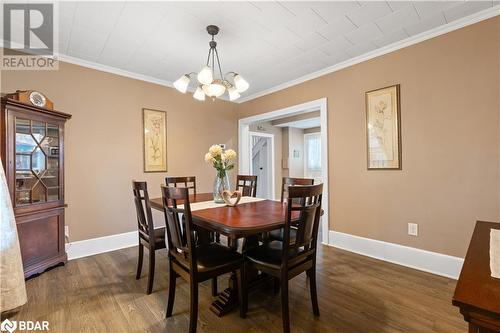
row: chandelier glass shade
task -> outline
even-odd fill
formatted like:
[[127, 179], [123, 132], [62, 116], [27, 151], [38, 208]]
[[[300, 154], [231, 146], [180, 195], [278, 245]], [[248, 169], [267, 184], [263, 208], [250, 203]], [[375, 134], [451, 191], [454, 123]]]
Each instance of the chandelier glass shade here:
[[[224, 77], [221, 67], [217, 48], [217, 44], [213, 37], [219, 33], [219, 28], [214, 25], [209, 25], [206, 30], [212, 37], [209, 43], [210, 47], [206, 64], [198, 73], [193, 72], [188, 74], [184, 74], [177, 80], [173, 84], [176, 89], [182, 93], [186, 93], [190, 82], [193, 76], [196, 75], [197, 83], [197, 87], [192, 97], [203, 102], [206, 96], [210, 97], [214, 100], [222, 95], [227, 91], [231, 101], [238, 99], [245, 90], [249, 89], [249, 84], [240, 74], [233, 72], [228, 72]], [[232, 77], [232, 82], [228, 79]]]

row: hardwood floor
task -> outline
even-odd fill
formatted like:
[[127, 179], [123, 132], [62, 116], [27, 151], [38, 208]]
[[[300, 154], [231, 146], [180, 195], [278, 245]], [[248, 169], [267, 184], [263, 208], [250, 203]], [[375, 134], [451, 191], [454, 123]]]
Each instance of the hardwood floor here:
[[[456, 281], [325, 246], [320, 246], [318, 257], [318, 293], [321, 316], [317, 319], [313, 315], [305, 273], [290, 281], [290, 315], [292, 332], [467, 332], [467, 326], [455, 307], [450, 304]], [[165, 314], [168, 280], [166, 251], [157, 251], [155, 284], [152, 295], [145, 294], [147, 276], [143, 273], [141, 280], [135, 280], [137, 248], [130, 248], [71, 261], [64, 267], [59, 267], [27, 281], [28, 303], [10, 319], [19, 320], [49, 320], [51, 332], [187, 332], [189, 320], [189, 285], [178, 279], [173, 317], [165, 320]], [[249, 297], [249, 311], [246, 319], [241, 319], [237, 310], [220, 319], [209, 310], [211, 298], [210, 280], [200, 285], [198, 325], [198, 332], [281, 332], [280, 296], [273, 294], [272, 286], [251, 293]], [[219, 291], [227, 284], [227, 278], [223, 277], [219, 279]]]

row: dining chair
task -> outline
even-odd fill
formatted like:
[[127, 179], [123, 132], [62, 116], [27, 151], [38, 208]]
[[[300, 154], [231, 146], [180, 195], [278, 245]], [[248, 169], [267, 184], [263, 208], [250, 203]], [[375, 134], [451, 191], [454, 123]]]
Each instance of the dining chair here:
[[[162, 197], [167, 233], [169, 268], [169, 289], [166, 313], [167, 318], [172, 316], [174, 302], [177, 277], [181, 277], [190, 283], [190, 313], [189, 332], [196, 332], [198, 304], [198, 283], [226, 273], [237, 271], [237, 281], [240, 300], [245, 300], [246, 286], [241, 282], [244, 274], [244, 259], [242, 255], [230, 248], [215, 242], [207, 244], [196, 244], [194, 226], [192, 220], [188, 189], [162, 186]], [[240, 316], [244, 317], [243, 303], [240, 303]], [[185, 230], [182, 230], [183, 226], [182, 219], [184, 219]], [[177, 204], [182, 200], [182, 208]]]
[[257, 176], [251, 175], [237, 175], [236, 186], [236, 190], [240, 190], [243, 197], [244, 196], [256, 197], [257, 181]]
[[[172, 187], [183, 187], [188, 189], [188, 193], [196, 195], [197, 191], [196, 184], [196, 176], [182, 176], [180, 177], [166, 177], [165, 180], [166, 186], [174, 185]], [[217, 296], [217, 277], [214, 277], [212, 281], [212, 296]], [[219, 242], [220, 240], [220, 234], [211, 235]]]
[[[288, 196], [288, 189], [290, 186], [303, 185], [301, 186], [308, 185], [314, 185], [314, 179], [305, 178], [301, 178], [283, 177], [282, 181], [281, 194], [281, 202], [284, 202]], [[281, 228], [276, 230], [269, 232], [268, 238], [271, 240], [278, 240], [283, 241], [283, 233], [285, 229]], [[294, 240], [296, 236], [295, 228], [293, 227], [294, 221], [292, 221], [291, 235], [291, 239]]]
[[[288, 193], [283, 241], [271, 241], [245, 251], [245, 273], [250, 266], [280, 280], [283, 332], [290, 333], [288, 280], [306, 271], [310, 281], [310, 293], [314, 316], [319, 316], [319, 309], [317, 297], [316, 276], [316, 252], [321, 206], [323, 183], [318, 185], [296, 186], [289, 186]], [[300, 216], [296, 221], [296, 239], [292, 243], [290, 235], [292, 218], [296, 215]], [[243, 311], [245, 315], [247, 310], [247, 298], [245, 298]], [[246, 274], [242, 283], [246, 285]], [[300, 204], [292, 203], [295, 198]]]
[[137, 216], [138, 225], [139, 247], [139, 252], [136, 279], [140, 278], [142, 270], [144, 251], [144, 247], [148, 248], [149, 256], [149, 268], [147, 290], [147, 295], [151, 294], [154, 280], [155, 262], [155, 251], [166, 248], [165, 237], [165, 227], [154, 228], [154, 225], [147, 187], [147, 183], [143, 181], [132, 181], [132, 185]]
[[185, 176], [183, 177], [166, 177], [165, 180], [166, 186], [174, 185], [172, 186], [175, 187], [180, 187], [177, 185], [183, 185], [183, 187], [188, 188], [191, 192], [191, 194], [195, 194], [197, 193], [196, 188], [196, 177], [194, 176]]

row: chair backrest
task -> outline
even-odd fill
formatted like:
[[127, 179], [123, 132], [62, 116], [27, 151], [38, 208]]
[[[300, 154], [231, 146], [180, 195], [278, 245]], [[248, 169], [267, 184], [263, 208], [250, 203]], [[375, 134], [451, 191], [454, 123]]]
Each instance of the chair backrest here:
[[[196, 194], [196, 177], [194, 176], [189, 176], [185, 177], [167, 177], [165, 178], [166, 186], [170, 186], [173, 185], [173, 187], [183, 187], [187, 188], [191, 190], [191, 194]], [[178, 185], [182, 185], [183, 186], [178, 186]]]
[[236, 190], [240, 190], [242, 194], [242, 196], [247, 196], [256, 197], [257, 180], [257, 176], [251, 175], [237, 175], [236, 188]]
[[282, 181], [281, 198], [281, 202], [284, 202], [288, 196], [288, 189], [290, 186], [299, 185], [313, 185], [314, 183], [314, 179], [303, 178], [283, 177]]
[[185, 187], [167, 187], [162, 185], [161, 189], [163, 206], [164, 211], [167, 234], [168, 249], [171, 254], [177, 255], [181, 255], [190, 262], [190, 269], [195, 268], [196, 257], [195, 244], [195, 237], [191, 214], [189, 195], [189, 189]]
[[154, 245], [154, 225], [147, 187], [147, 183], [144, 181], [136, 181], [132, 181], [132, 185], [137, 216], [139, 236], [148, 237], [151, 240]]
[[[285, 224], [283, 238], [283, 263], [286, 264], [291, 254], [295, 254], [303, 247], [305, 254], [315, 251], [317, 243], [317, 238], [319, 227], [319, 223], [321, 212], [321, 208], [323, 184], [317, 184], [319, 185], [290, 186], [288, 190], [286, 222]], [[293, 241], [290, 236], [290, 231], [293, 227], [296, 231], [296, 236]], [[294, 212], [299, 212], [299, 217], [297, 220], [293, 219]], [[294, 220], [292, 227], [292, 219]]]

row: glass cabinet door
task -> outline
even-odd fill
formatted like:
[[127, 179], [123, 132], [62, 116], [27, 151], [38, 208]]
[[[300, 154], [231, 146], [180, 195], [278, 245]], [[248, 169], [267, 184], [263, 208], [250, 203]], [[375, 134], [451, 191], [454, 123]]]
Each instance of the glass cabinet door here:
[[50, 123], [18, 118], [16, 118], [15, 122], [16, 132], [15, 142], [16, 162], [15, 168], [16, 182], [16, 187], [15, 200], [16, 206], [53, 201], [59, 200], [59, 125]]

